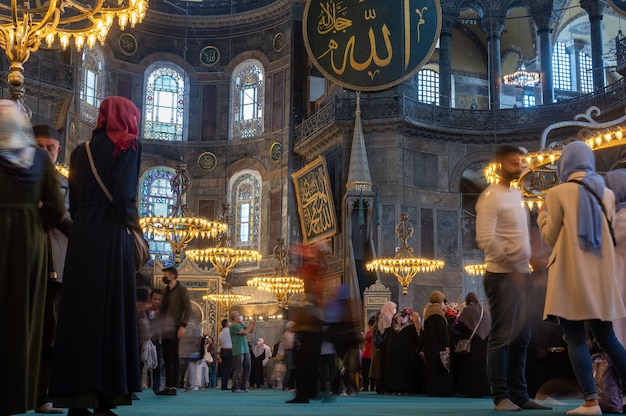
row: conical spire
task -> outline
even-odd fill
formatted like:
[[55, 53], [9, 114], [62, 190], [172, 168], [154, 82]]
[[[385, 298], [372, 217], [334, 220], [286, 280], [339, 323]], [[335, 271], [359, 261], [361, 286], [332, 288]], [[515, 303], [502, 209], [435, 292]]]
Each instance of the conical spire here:
[[355, 124], [350, 158], [349, 171], [346, 186], [348, 191], [372, 191], [372, 185], [367, 156], [363, 133], [360, 115], [360, 92], [357, 92], [356, 99]]

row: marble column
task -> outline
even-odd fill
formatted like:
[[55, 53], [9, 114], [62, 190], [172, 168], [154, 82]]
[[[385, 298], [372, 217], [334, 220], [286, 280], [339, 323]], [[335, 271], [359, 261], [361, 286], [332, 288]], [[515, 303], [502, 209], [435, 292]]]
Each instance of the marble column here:
[[499, 15], [497, 16], [491, 16], [483, 18], [483, 24], [482, 28], [486, 36], [488, 44], [488, 58], [489, 64], [488, 68], [489, 82], [490, 109], [500, 109], [501, 98], [502, 76], [501, 49], [501, 34], [504, 29], [505, 15]]
[[552, 13], [551, 10], [541, 11], [531, 14], [537, 28], [537, 35], [539, 39], [541, 68], [540, 77], [542, 96], [542, 104], [550, 104], [554, 102], [554, 83], [553, 79], [552, 46], [551, 32], [552, 20]]
[[444, 14], [443, 16], [439, 42], [439, 105], [442, 107], [450, 107], [452, 103], [451, 72], [451, 44], [452, 30], [457, 20], [458, 16]]
[[589, 14], [591, 40], [591, 44], [593, 76], [593, 85], [594, 91], [599, 91], [603, 89], [606, 83], [603, 56], [604, 52], [603, 45], [602, 22], [603, 16], [604, 2], [600, 0], [580, 0], [580, 6]]

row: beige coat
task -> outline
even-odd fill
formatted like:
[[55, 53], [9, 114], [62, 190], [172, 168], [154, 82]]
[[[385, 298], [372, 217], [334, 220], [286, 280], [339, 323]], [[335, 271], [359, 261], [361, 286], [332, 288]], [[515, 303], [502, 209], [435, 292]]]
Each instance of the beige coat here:
[[[563, 183], [549, 190], [545, 201], [546, 209], [540, 213], [537, 221], [544, 240], [554, 249], [548, 261], [548, 280], [544, 316], [544, 320], [553, 317], [561, 317], [572, 320], [600, 319], [604, 321], [612, 321], [626, 317], [626, 311], [615, 276], [615, 253], [607, 222], [603, 217], [602, 223], [603, 227], [601, 257], [580, 248], [577, 235], [578, 221], [579, 185], [574, 183]], [[606, 188], [603, 198], [603, 202], [610, 219], [614, 213], [614, 193]], [[585, 175], [582, 171], [571, 174], [569, 179], [580, 179]]]

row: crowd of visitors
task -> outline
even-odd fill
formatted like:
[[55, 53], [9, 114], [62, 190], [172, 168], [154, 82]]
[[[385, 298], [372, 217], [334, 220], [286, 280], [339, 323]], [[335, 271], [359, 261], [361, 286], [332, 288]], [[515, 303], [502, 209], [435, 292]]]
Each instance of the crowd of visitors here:
[[[235, 309], [222, 322], [217, 341], [194, 323], [189, 295], [174, 266], [162, 269], [164, 289], [152, 289], [150, 279], [136, 272], [134, 244], [131, 231], [139, 229], [136, 196], [141, 148], [138, 138], [139, 111], [129, 99], [111, 96], [103, 101], [91, 140], [78, 146], [71, 155], [69, 182], [59, 178], [53, 167], [60, 148], [56, 132], [41, 125], [34, 132], [14, 102], [0, 99], [0, 179], [5, 195], [0, 204], [1, 243], [0, 310], [7, 316], [19, 313], [8, 307], [18, 301], [22, 307], [18, 319], [2, 320], [0, 331], [21, 342], [7, 342], [6, 351], [12, 359], [0, 361], [0, 373], [11, 376], [3, 411], [13, 414], [36, 408], [38, 413], [62, 413], [67, 407], [69, 416], [114, 416], [114, 407], [131, 404], [135, 393], [150, 387], [158, 396], [175, 396], [180, 387], [187, 391], [215, 388], [243, 394], [254, 388], [278, 388], [295, 393], [286, 403], [308, 403], [312, 399], [374, 391], [380, 394], [483, 397], [492, 396], [495, 411], [550, 410], [530, 397], [538, 391], [525, 380], [536, 364], [532, 349], [567, 354], [584, 403], [566, 413], [573, 415], [602, 415], [588, 344], [591, 337], [606, 353], [622, 379], [626, 380], [625, 248], [626, 244], [626, 170], [616, 170], [603, 177], [596, 173], [594, 154], [583, 141], [566, 145], [556, 166], [560, 184], [549, 190], [535, 228], [552, 251], [547, 261], [547, 284], [542, 318], [564, 333], [565, 345], [547, 348], [530, 340], [540, 332], [528, 301], [533, 288], [529, 215], [514, 184], [522, 172], [522, 150], [510, 145], [501, 146], [496, 153], [501, 181], [486, 188], [477, 202], [476, 241], [485, 254], [486, 271], [483, 283], [487, 303], [482, 304], [476, 291], [467, 293], [461, 305], [447, 301], [444, 292], [432, 290], [420, 316], [413, 308], [387, 301], [376, 315], [364, 317], [349, 286], [340, 286], [332, 300], [322, 298], [326, 246], [297, 244], [293, 247], [305, 291], [290, 298], [289, 319], [273, 349], [256, 332], [256, 315], [248, 321]], [[92, 262], [93, 252], [109, 253], [108, 262]]]

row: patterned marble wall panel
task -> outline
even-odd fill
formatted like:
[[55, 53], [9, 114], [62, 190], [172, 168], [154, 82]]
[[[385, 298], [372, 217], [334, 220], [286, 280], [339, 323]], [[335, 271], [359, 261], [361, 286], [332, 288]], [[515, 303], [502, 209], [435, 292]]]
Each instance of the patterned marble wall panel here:
[[460, 254], [459, 245], [459, 220], [457, 211], [438, 210], [436, 215], [437, 221], [437, 256], [444, 259], [448, 268], [453, 267], [458, 267]]
[[413, 152], [413, 185], [422, 189], [429, 189], [434, 190], [439, 189], [439, 159], [438, 155], [432, 153], [418, 152]]
[[395, 248], [398, 242], [396, 236], [395, 227], [399, 219], [396, 213], [396, 208], [394, 204], [383, 204], [381, 211], [380, 238], [380, 243], [377, 248], [377, 257], [391, 257], [395, 255]]

